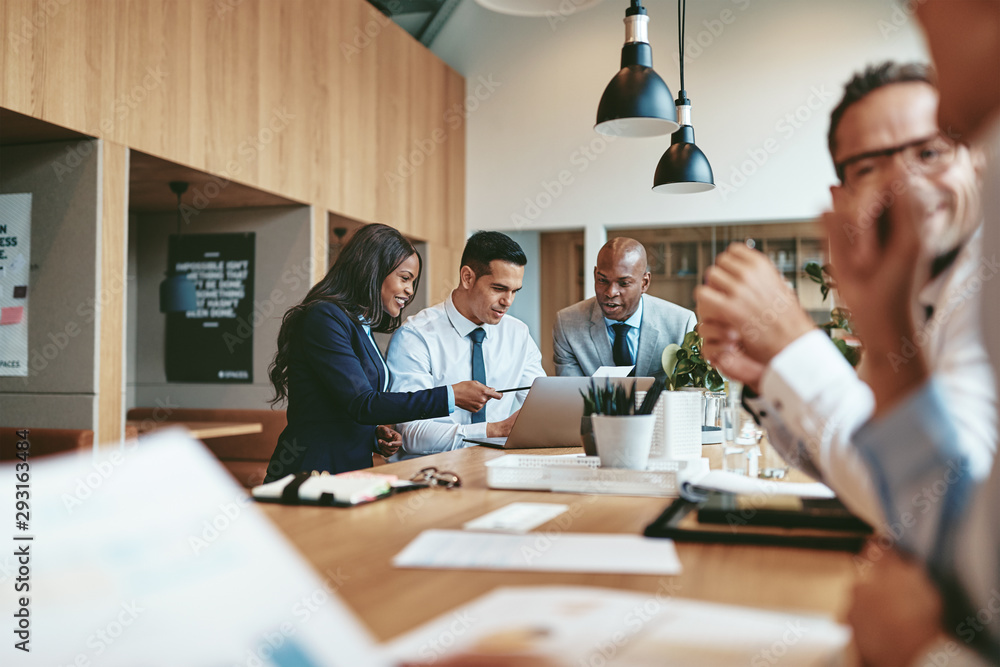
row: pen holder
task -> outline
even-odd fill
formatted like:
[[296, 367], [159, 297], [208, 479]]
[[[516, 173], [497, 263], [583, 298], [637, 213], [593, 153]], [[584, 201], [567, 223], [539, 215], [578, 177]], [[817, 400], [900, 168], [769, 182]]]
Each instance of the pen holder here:
[[[701, 455], [702, 391], [662, 391], [652, 413], [655, 418], [655, 425], [652, 435], [652, 443], [649, 460], [671, 460], [678, 461], [699, 459]], [[644, 398], [645, 392], [637, 392], [636, 398], [638, 404]]]
[[645, 470], [648, 464], [653, 431], [656, 419], [655, 415], [624, 415], [620, 416], [600, 415], [592, 415], [592, 420], [595, 443], [602, 467], [623, 468], [638, 470]]
[[586, 456], [598, 456], [593, 431], [592, 418], [590, 415], [581, 417], [581, 427], [580, 432], [582, 445]]

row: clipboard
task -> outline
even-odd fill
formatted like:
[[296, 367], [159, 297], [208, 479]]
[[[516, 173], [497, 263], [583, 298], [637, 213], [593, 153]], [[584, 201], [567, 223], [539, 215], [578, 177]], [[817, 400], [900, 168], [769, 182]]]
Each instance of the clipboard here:
[[375, 501], [402, 492], [420, 488], [426, 488], [429, 484], [396, 479], [396, 476], [371, 473], [363, 471], [353, 471], [336, 475], [325, 475], [321, 476], [306, 472], [291, 474], [282, 479], [255, 487], [251, 491], [251, 495], [256, 501], [295, 505], [310, 505], [334, 507], [350, 507]]
[[682, 488], [680, 497], [671, 503], [660, 516], [646, 527], [643, 534], [648, 537], [662, 537], [689, 542], [742, 544], [859, 552], [872, 532], [872, 528], [853, 515], [837, 499], [808, 499], [777, 497], [765, 500], [718, 491], [701, 492], [695, 488]]

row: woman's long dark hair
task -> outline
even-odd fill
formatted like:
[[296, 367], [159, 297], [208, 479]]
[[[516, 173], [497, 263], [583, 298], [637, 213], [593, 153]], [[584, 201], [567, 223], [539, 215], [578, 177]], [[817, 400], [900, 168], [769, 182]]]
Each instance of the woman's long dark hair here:
[[332, 302], [349, 314], [369, 325], [373, 332], [391, 333], [401, 325], [402, 315], [391, 317], [383, 310], [381, 291], [384, 280], [405, 260], [412, 255], [417, 254], [419, 268], [413, 284], [414, 293], [418, 286], [422, 260], [411, 242], [395, 229], [384, 224], [369, 224], [359, 229], [341, 251], [336, 261], [323, 279], [311, 288], [301, 303], [289, 309], [284, 315], [278, 337], [276, 354], [269, 370], [269, 376], [276, 395], [271, 404], [276, 404], [287, 398], [290, 354], [299, 324], [307, 309], [317, 302]]

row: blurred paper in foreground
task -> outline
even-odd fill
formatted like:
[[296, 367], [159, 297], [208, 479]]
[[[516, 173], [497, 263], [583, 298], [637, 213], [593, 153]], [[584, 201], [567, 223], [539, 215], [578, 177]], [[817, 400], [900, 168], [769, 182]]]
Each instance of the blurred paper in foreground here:
[[840, 666], [850, 637], [849, 629], [818, 615], [783, 613], [670, 597], [669, 580], [665, 580], [657, 593], [640, 593], [588, 587], [514, 587], [497, 589], [406, 634], [387, 645], [388, 653], [397, 658], [431, 663], [446, 655], [465, 652], [492, 655], [547, 655], [556, 666], [601, 665], [608, 667], [730, 667], [734, 665], [794, 665], [798, 667]]
[[[31, 460], [31, 653], [15, 650], [9, 640], [0, 650], [0, 663], [7, 665], [197, 666], [216, 665], [258, 667], [355, 667], [379, 664], [370, 636], [332, 590], [351, 573], [339, 571], [318, 576], [270, 523], [201, 443], [190, 439], [183, 431], [168, 431], [108, 453], [100, 462], [63, 457]], [[12, 581], [5, 581], [0, 613], [9, 620], [15, 603], [8, 594]], [[2, 483], [13, 485], [14, 465], [0, 465]]]

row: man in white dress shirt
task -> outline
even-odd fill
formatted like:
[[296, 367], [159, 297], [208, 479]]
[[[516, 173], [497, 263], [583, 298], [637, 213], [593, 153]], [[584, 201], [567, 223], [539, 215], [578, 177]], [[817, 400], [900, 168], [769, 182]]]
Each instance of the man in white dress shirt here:
[[[526, 258], [521, 248], [513, 239], [499, 232], [477, 232], [467, 242], [461, 261], [460, 284], [446, 300], [411, 317], [396, 331], [389, 345], [387, 361], [392, 373], [391, 392], [414, 391], [465, 380], [477, 380], [498, 391], [530, 386], [536, 377], [544, 376], [540, 353], [525, 324], [506, 313], [522, 285]], [[412, 455], [422, 455], [466, 447], [465, 438], [504, 437], [508, 435], [526, 395], [526, 391], [506, 391], [499, 400], [492, 400], [477, 414], [456, 408], [448, 417], [400, 424], [404, 453]]]
[[[923, 66], [885, 63], [853, 78], [831, 120], [830, 149], [841, 184], [831, 188], [835, 211], [857, 211], [876, 200], [873, 193], [889, 193], [898, 203], [921, 207], [924, 273], [913, 291], [911, 325], [895, 356], [865, 354], [862, 363], [863, 380], [879, 382], [880, 378], [914, 372], [926, 358], [945, 383], [960, 442], [974, 476], [983, 477], [990, 470], [997, 436], [995, 382], [980, 332], [978, 298], [980, 263], [976, 186], [978, 158], [965, 147], [939, 135], [936, 113], [938, 96]], [[768, 430], [770, 441], [787, 460], [826, 482], [853, 512], [898, 538], [905, 526], [889, 525], [868, 466], [852, 440], [876, 409], [873, 392], [799, 306], [779, 274], [764, 256], [745, 247], [732, 247], [708, 271], [706, 285], [695, 290], [706, 354], [724, 375], [743, 381], [761, 396], [747, 401]], [[935, 498], [913, 498], [910, 512], [917, 513]], [[872, 227], [882, 211], [877, 207], [865, 213]]]
[[[960, 429], [939, 369], [924, 367], [921, 372], [890, 375], [873, 387], [877, 407], [873, 418], [854, 438], [876, 478], [887, 515], [898, 522], [909, 510], [909, 500], [930, 487], [943, 493], [913, 517], [914, 525], [898, 544], [915, 562], [898, 566], [877, 561], [872, 575], [855, 589], [855, 600], [848, 616], [862, 660], [869, 665], [1000, 665], [1000, 522], [996, 519], [1000, 500], [1000, 461], [995, 460], [988, 478], [978, 480], [962, 462], [966, 455], [955, 443]], [[1000, 88], [995, 71], [1000, 58], [1000, 4], [995, 0], [928, 0], [916, 7], [940, 76], [940, 125], [983, 151], [990, 163], [983, 179], [983, 249], [980, 279], [972, 296], [981, 299], [982, 336], [995, 372], [1000, 373], [1000, 283], [996, 280], [1000, 239]], [[900, 336], [898, 309], [900, 286], [905, 286], [913, 274], [913, 248], [919, 243], [907, 222], [907, 210], [890, 215], [890, 231], [899, 241], [879, 249], [868, 239], [859, 239], [866, 252], [848, 259], [850, 279], [842, 281], [842, 293], [854, 310], [860, 333], [871, 338], [882, 354], [892, 351]], [[841, 253], [848, 240], [836, 232], [851, 222], [829, 215], [823, 217], [834, 249]], [[935, 586], [911, 575], [916, 564], [925, 564]], [[941, 596], [929, 600], [935, 587]]]

